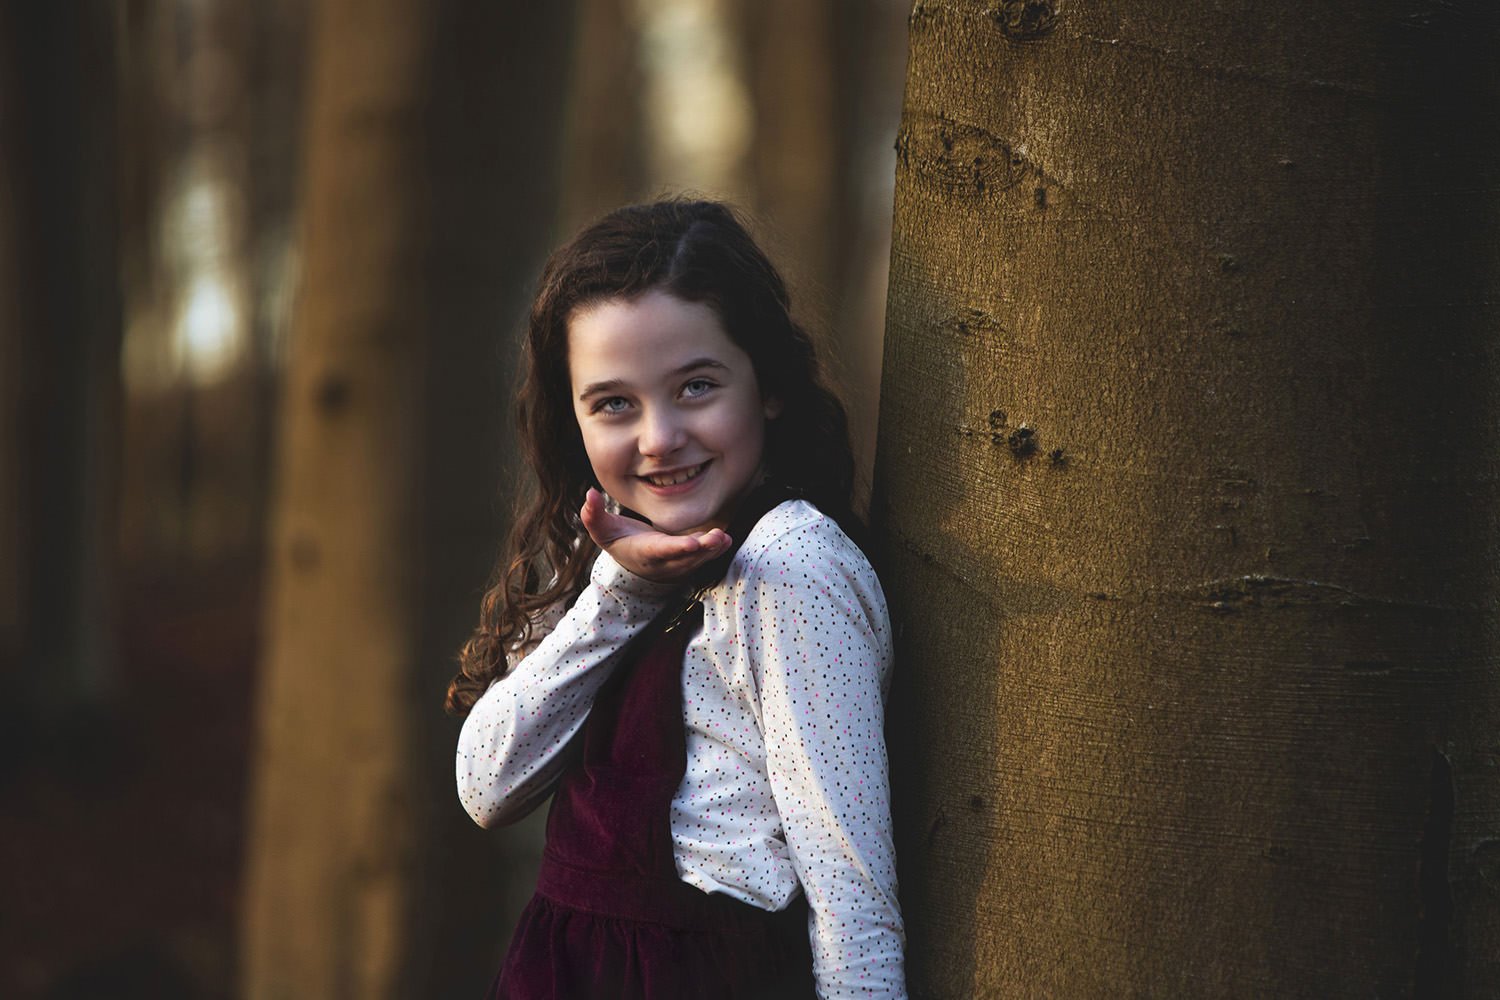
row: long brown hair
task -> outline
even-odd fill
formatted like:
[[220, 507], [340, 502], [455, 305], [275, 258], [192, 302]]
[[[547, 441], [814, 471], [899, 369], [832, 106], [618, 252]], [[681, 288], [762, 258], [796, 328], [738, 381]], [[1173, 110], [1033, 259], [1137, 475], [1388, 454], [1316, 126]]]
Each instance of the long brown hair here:
[[549, 606], [572, 603], [585, 585], [597, 548], [582, 527], [578, 513], [587, 487], [596, 485], [572, 406], [567, 350], [568, 320], [582, 307], [608, 299], [637, 297], [652, 289], [713, 308], [731, 339], [750, 356], [761, 391], [782, 401], [782, 413], [767, 425], [765, 449], [767, 474], [853, 530], [851, 503], [854, 467], [845, 409], [827, 384], [809, 335], [793, 320], [785, 282], [731, 209], [717, 202], [674, 199], [617, 209], [589, 226], [552, 254], [541, 275], [523, 347], [523, 382], [517, 398], [517, 424], [523, 455], [535, 478], [531, 493], [521, 503], [493, 580], [482, 601], [478, 626], [459, 654], [460, 671], [448, 687], [446, 710], [464, 716], [493, 680], [507, 672], [506, 651], [523, 646], [531, 637], [533, 623]]

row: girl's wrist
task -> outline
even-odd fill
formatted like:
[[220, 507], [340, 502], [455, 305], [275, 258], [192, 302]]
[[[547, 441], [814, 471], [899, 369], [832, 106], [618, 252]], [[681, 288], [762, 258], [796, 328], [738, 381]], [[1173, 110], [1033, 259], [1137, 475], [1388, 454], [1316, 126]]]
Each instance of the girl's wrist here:
[[644, 600], [663, 601], [681, 589], [681, 583], [655, 581], [643, 576], [624, 566], [606, 550], [601, 549], [592, 571], [591, 578], [594, 583], [608, 590], [619, 591]]

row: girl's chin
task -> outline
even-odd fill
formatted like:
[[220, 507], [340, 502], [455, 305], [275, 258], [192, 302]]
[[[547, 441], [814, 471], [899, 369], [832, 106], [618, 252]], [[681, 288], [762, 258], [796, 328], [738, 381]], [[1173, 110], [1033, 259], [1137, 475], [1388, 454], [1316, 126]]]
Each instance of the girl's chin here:
[[696, 534], [715, 526], [722, 526], [725, 522], [716, 520], [712, 511], [684, 509], [673, 509], [666, 505], [646, 502], [639, 512], [650, 521], [653, 527], [666, 534], [677, 535]]
[[663, 516], [657, 519], [652, 519], [653, 527], [665, 534], [674, 535], [683, 535], [696, 534], [707, 530], [717, 524], [712, 521], [705, 521], [694, 518], [686, 518], [667, 516]]
[[654, 496], [649, 493], [635, 492], [634, 503], [625, 503], [628, 507], [651, 523], [656, 530], [673, 535], [697, 534], [715, 527], [727, 527], [734, 509], [734, 501], [726, 503], [710, 489], [698, 495], [675, 498]]

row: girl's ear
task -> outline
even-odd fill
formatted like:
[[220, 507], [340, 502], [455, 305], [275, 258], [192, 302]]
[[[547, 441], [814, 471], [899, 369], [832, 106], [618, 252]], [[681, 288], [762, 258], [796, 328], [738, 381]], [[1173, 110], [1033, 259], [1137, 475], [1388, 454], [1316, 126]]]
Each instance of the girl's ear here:
[[783, 402], [779, 397], [775, 396], [765, 397], [763, 404], [763, 411], [767, 420], [776, 419], [783, 411]]

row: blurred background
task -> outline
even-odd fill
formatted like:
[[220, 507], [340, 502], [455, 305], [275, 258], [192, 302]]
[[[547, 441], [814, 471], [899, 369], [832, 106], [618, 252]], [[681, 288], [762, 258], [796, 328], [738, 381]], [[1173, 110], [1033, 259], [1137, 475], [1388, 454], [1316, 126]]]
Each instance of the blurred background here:
[[7, 997], [476, 996], [490, 980], [533, 879], [541, 816], [506, 831], [479, 831], [461, 811], [451, 784], [456, 721], [441, 714], [442, 696], [497, 553], [517, 472], [508, 431], [517, 334], [547, 249], [605, 208], [684, 189], [737, 202], [793, 285], [798, 314], [822, 339], [850, 405], [866, 482], [872, 456], [907, 5], [899, 0], [575, 0], [547, 3], [392, 0], [100, 0], [0, 5], [0, 795], [0, 994]]

